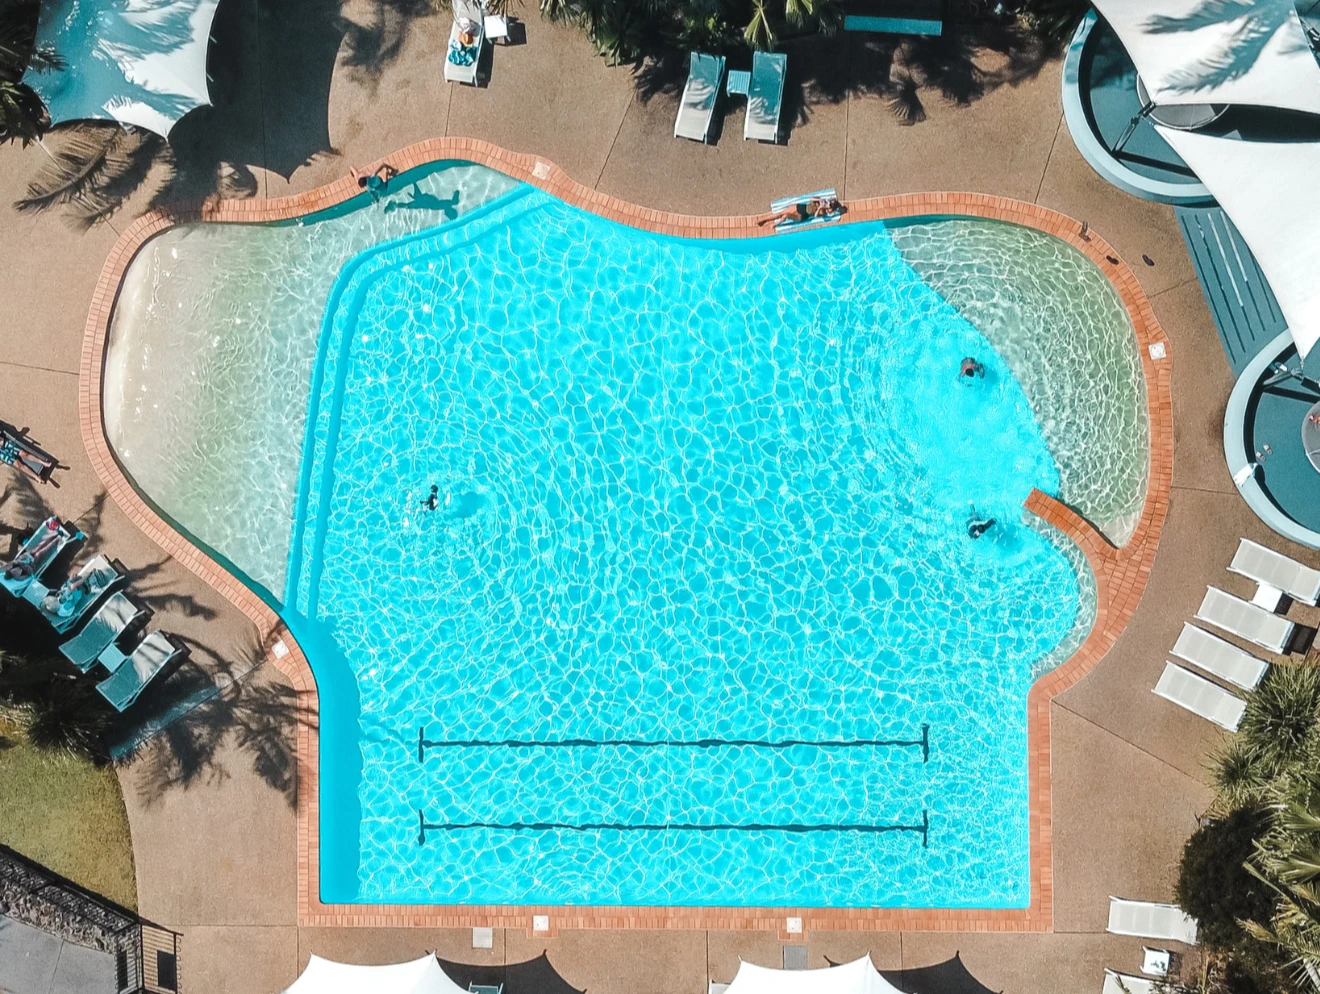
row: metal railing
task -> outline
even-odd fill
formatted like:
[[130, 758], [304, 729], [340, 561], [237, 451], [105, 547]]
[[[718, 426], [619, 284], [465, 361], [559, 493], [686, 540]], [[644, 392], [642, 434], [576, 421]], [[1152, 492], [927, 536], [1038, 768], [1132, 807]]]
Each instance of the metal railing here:
[[114, 961], [116, 994], [179, 994], [179, 935], [142, 919], [135, 913], [64, 878], [6, 846], [0, 844], [0, 914], [58, 936], [64, 940], [112, 954]]

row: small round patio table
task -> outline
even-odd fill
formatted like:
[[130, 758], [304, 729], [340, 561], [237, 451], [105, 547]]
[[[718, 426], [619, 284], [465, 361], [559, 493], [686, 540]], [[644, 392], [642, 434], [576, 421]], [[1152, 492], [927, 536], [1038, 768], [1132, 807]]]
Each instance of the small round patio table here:
[[1320, 473], [1320, 400], [1309, 409], [1302, 423], [1302, 441], [1304, 449], [1310, 462], [1315, 469]]
[[1144, 82], [1138, 74], [1136, 81], [1137, 93], [1143, 108], [1150, 108], [1149, 115], [1156, 123], [1175, 130], [1195, 130], [1213, 123], [1227, 111], [1229, 104], [1153, 105]]

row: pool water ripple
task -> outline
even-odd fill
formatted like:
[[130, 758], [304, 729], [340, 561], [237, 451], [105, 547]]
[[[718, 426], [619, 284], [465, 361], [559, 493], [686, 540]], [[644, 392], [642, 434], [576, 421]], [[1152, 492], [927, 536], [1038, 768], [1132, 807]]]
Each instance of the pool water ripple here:
[[[1059, 494], [1060, 472], [1028, 398], [999, 351], [907, 262], [884, 225], [854, 225], [763, 242], [690, 242], [650, 235], [607, 222], [522, 187], [457, 222], [366, 251], [346, 267], [330, 297], [313, 383], [284, 610], [301, 641], [332, 646], [334, 659], [312, 657], [320, 684], [332, 665], [352, 673], [357, 767], [322, 756], [322, 782], [352, 779], [353, 802], [322, 807], [323, 846], [357, 853], [352, 880], [322, 881], [322, 899], [380, 902], [1024, 907], [1029, 899], [1025, 696], [1041, 665], [1087, 630], [1094, 610], [1077, 557], [1023, 518], [1021, 504], [1033, 487]], [[743, 740], [820, 742], [916, 738], [930, 725], [930, 755], [899, 746], [450, 746], [418, 758], [418, 738], [487, 741]], [[929, 834], [772, 830], [764, 826], [922, 824]], [[958, 362], [969, 354], [985, 364], [985, 378], [961, 382]], [[972, 514], [999, 522], [978, 542], [965, 529]], [[638, 829], [653, 825], [702, 825], [703, 831]], [[579, 826], [536, 830], [490, 827], [531, 824]], [[487, 826], [424, 832], [420, 824]]]

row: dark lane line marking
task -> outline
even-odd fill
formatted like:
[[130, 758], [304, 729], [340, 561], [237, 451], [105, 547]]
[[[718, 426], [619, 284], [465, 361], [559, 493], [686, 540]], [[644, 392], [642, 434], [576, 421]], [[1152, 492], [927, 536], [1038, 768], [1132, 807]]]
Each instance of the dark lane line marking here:
[[419, 727], [417, 754], [419, 763], [425, 761], [427, 749], [465, 748], [574, 748], [619, 747], [654, 748], [664, 747], [709, 749], [740, 746], [775, 749], [786, 749], [801, 746], [824, 748], [902, 747], [921, 747], [923, 763], [928, 763], [930, 753], [929, 724], [923, 722], [921, 738], [913, 740], [813, 740], [793, 739], [776, 741], [737, 739], [657, 740], [631, 739], [604, 740], [574, 739], [547, 741], [513, 739], [495, 740], [474, 739], [466, 740], [429, 740], [425, 738], [425, 726]]
[[857, 832], [875, 834], [898, 832], [908, 832], [921, 834], [923, 848], [928, 848], [929, 826], [928, 810], [923, 809], [921, 825], [888, 824], [880, 825], [863, 823], [853, 824], [781, 824], [763, 823], [727, 824], [669, 823], [654, 824], [604, 823], [513, 822], [509, 823], [483, 822], [428, 823], [425, 819], [424, 812], [418, 808], [419, 830], [417, 845], [425, 845], [427, 831], [452, 831], [470, 829], [480, 829], [517, 832], [566, 830], [573, 831], [635, 831], [658, 832], [681, 831], [711, 832], [728, 831], [755, 832], [782, 832], [795, 834], [829, 832]]

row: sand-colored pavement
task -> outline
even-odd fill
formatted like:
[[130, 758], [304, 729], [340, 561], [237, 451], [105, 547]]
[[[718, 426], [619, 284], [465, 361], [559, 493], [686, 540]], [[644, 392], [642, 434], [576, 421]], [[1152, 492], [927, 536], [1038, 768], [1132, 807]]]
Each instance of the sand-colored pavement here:
[[[115, 235], [168, 181], [177, 195], [221, 187], [267, 197], [310, 189], [410, 142], [436, 135], [470, 135], [544, 156], [587, 185], [646, 206], [709, 214], [752, 212], [786, 192], [834, 185], [846, 199], [934, 189], [984, 192], [1033, 201], [1087, 221], [1133, 265], [1172, 344], [1175, 459], [1170, 511], [1145, 599], [1115, 648], [1091, 674], [1052, 704], [1055, 931], [1049, 934], [817, 933], [805, 937], [813, 967], [869, 953], [897, 984], [955, 956], [988, 988], [1021, 994], [1081, 994], [1098, 989], [1103, 966], [1135, 970], [1141, 943], [1104, 934], [1108, 894], [1167, 900], [1181, 845], [1209, 801], [1203, 758], [1222, 738], [1213, 728], [1150, 694], [1169, 647], [1209, 581], [1243, 593], [1225, 567], [1241, 534], [1318, 562], [1267, 531], [1238, 498], [1224, 468], [1218, 425], [1232, 380], [1169, 208], [1139, 201], [1109, 186], [1085, 165], [1062, 124], [1058, 61], [1010, 73], [999, 55], [986, 55], [987, 93], [963, 106], [923, 88], [924, 121], [904, 126], [875, 85], [887, 72], [887, 52], [864, 38], [790, 43], [790, 59], [809, 83], [786, 146], [742, 141], [742, 108], [730, 103], [717, 143], [705, 146], [672, 139], [673, 92], [643, 96], [630, 68], [609, 68], [575, 29], [543, 23], [529, 7], [525, 44], [494, 49], [486, 88], [448, 86], [440, 74], [448, 21], [354, 0], [343, 7], [348, 25], [286, 47], [290, 15], [247, 0], [227, 12], [252, 24], [221, 26], [213, 52], [241, 62], [241, 71], [212, 67], [228, 111], [180, 128], [177, 173], [161, 167], [108, 223], [75, 232], [56, 209], [23, 214], [10, 207], [47, 157], [39, 148], [0, 147], [0, 226], [10, 250], [0, 278], [0, 418], [25, 426], [66, 464], [53, 486], [34, 490], [6, 474], [0, 512], [5, 537], [45, 508], [78, 521], [97, 547], [123, 560], [157, 611], [156, 624], [192, 639], [194, 662], [174, 680], [229, 683], [258, 659], [255, 632], [225, 600], [148, 541], [105, 495], [82, 449], [77, 422], [77, 365], [92, 288]], [[264, 665], [171, 727], [123, 769], [143, 915], [183, 932], [181, 975], [187, 993], [278, 991], [291, 982], [310, 954], [379, 963], [437, 950], [442, 958], [508, 980], [508, 993], [573, 988], [599, 994], [697, 994], [733, 975], [739, 958], [780, 966], [782, 944], [774, 933], [562, 931], [550, 939], [497, 930], [492, 950], [475, 950], [468, 931], [298, 928], [296, 910], [290, 729], [297, 716], [282, 676]]]

